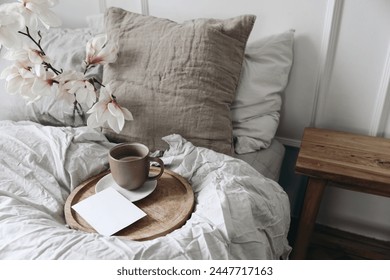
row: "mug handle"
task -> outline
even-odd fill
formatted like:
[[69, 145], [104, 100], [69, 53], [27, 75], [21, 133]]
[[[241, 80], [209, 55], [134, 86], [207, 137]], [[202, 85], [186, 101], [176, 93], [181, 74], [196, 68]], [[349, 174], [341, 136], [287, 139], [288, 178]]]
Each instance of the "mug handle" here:
[[155, 157], [149, 157], [149, 160], [152, 161], [157, 162], [160, 166], [160, 170], [159, 174], [152, 176], [148, 177], [148, 181], [156, 180], [161, 177], [164, 171], [164, 165], [163, 161], [159, 158]]

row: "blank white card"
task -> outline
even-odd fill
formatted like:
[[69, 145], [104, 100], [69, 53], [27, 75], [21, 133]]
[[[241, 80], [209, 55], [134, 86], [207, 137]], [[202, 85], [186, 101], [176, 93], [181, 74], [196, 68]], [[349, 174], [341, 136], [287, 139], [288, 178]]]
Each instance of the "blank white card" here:
[[106, 236], [109, 236], [130, 225], [140, 219], [147, 215], [144, 212], [114, 189], [110, 187], [87, 198], [72, 206], [73, 209], [84, 219], [99, 233]]

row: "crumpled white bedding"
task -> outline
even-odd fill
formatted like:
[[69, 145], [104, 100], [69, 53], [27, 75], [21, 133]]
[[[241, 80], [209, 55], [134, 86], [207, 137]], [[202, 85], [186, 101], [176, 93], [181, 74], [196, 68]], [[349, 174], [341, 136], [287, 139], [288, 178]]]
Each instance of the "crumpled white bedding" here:
[[108, 237], [97, 234], [86, 233], [68, 228], [65, 222], [63, 210], [65, 201], [71, 190], [84, 180], [107, 169], [107, 150], [112, 146], [101, 133], [88, 128], [50, 127], [30, 122], [22, 122], [0, 121], [0, 259], [211, 259], [272, 259], [287, 258], [290, 251], [287, 239], [290, 217], [288, 197], [279, 185], [273, 181], [264, 177], [243, 161], [217, 153], [207, 149], [195, 147], [178, 135], [169, 135], [163, 139], [171, 146], [162, 159], [170, 163], [167, 167], [186, 178], [193, 187], [196, 199], [196, 206], [193, 214], [183, 227], [163, 237], [141, 242], [123, 240], [114, 236]]

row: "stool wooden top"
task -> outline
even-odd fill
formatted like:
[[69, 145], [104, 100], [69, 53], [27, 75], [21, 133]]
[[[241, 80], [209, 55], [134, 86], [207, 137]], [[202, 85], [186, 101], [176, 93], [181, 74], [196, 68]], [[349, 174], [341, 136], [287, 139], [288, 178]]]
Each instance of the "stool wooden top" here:
[[[350, 133], [314, 128], [306, 128], [302, 139], [302, 143], [296, 164], [296, 171], [307, 176], [315, 177], [345, 184], [344, 187], [354, 190], [368, 193], [386, 196], [390, 196], [390, 139], [361, 135]], [[349, 185], [354, 185], [353, 189]]]
[[[185, 223], [192, 213], [195, 200], [192, 188], [188, 182], [181, 176], [169, 170], [165, 169], [164, 173], [158, 180], [156, 189], [148, 196], [134, 203], [138, 207], [148, 215], [113, 235], [126, 239], [135, 240], [148, 240], [165, 235], [180, 227]], [[99, 180], [109, 173], [108, 170], [89, 179], [74, 189], [67, 199], [64, 210], [66, 222], [71, 228], [81, 230], [87, 232], [96, 232], [79, 214], [70, 207], [75, 204], [88, 197], [95, 194], [95, 186]], [[160, 169], [151, 168], [151, 173], [155, 173]]]

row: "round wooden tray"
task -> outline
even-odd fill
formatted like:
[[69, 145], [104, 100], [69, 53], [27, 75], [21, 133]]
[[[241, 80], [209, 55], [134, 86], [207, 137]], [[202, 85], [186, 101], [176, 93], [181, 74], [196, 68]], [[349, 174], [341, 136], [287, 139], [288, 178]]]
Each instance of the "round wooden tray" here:
[[[169, 170], [165, 169], [164, 173], [158, 180], [156, 189], [148, 196], [134, 203], [138, 207], [148, 215], [113, 235], [132, 240], [149, 240], [166, 234], [182, 226], [190, 216], [193, 210], [195, 200], [192, 188], [184, 178], [177, 174]], [[75, 204], [88, 197], [95, 194], [95, 184], [110, 171], [106, 171], [91, 178], [84, 182], [72, 191], [66, 201], [64, 209], [66, 222], [71, 228], [81, 230], [87, 232], [96, 232], [86, 221], [70, 207]], [[151, 167], [151, 173], [157, 173], [159, 169]]]

